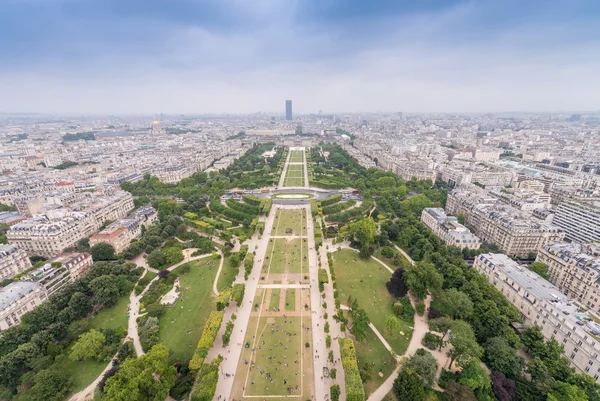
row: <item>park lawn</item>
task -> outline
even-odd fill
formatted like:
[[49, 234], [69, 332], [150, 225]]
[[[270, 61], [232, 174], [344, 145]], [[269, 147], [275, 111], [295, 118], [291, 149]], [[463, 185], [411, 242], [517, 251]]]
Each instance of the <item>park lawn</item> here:
[[[396, 366], [396, 361], [390, 353], [372, 330], [369, 330], [365, 339], [359, 342], [355, 341], [356, 346], [357, 360], [359, 363], [359, 368], [362, 370], [368, 367], [370, 379], [364, 382], [363, 385], [367, 397], [383, 384], [383, 383], [392, 373]], [[383, 376], [378, 375], [381, 371]]]
[[300, 187], [304, 186], [304, 179], [301, 177], [287, 177], [284, 181], [284, 187]]
[[178, 300], [172, 305], [167, 307], [165, 311], [159, 318], [159, 342], [165, 345], [171, 351], [170, 360], [175, 361], [188, 361], [192, 357], [210, 312], [214, 310], [214, 298], [212, 287], [218, 268], [218, 261], [211, 258], [205, 258], [188, 263], [191, 267], [189, 272], [184, 274], [179, 272], [181, 294]]
[[[94, 381], [107, 365], [108, 361], [98, 361], [91, 359], [80, 361], [71, 361], [68, 357], [75, 340], [63, 352], [57, 361], [54, 366], [73, 380], [73, 394], [82, 390]], [[128, 326], [128, 316], [127, 309], [130, 297], [126, 295], [119, 298], [116, 304], [112, 308], [102, 309], [99, 313], [89, 320], [89, 329], [96, 329], [107, 328], [116, 329], [121, 327], [124, 331], [125, 336]]]
[[[223, 267], [217, 281], [217, 288], [219, 292], [231, 287], [237, 276], [239, 272], [239, 267], [235, 268], [230, 265], [231, 256], [225, 256], [223, 263]], [[218, 263], [221, 260], [216, 260], [217, 267], [218, 269]]]
[[73, 385], [71, 394], [77, 393], [85, 388], [93, 382], [102, 372], [109, 362], [110, 361], [97, 361], [94, 359], [89, 359], [81, 361], [71, 361], [68, 357], [71, 351], [74, 341], [70, 346], [65, 349], [61, 355], [57, 357], [57, 361], [51, 368], [55, 368], [72, 380]]
[[154, 279], [157, 275], [158, 274], [150, 271], [147, 271], [144, 277], [148, 279], [150, 281]]
[[272, 311], [279, 309], [280, 305], [281, 293], [281, 289], [273, 288], [275, 289], [271, 289], [271, 294], [270, 299], [269, 310]]
[[289, 288], [285, 290], [285, 310], [288, 311], [294, 311], [295, 309], [295, 289], [289, 289]]
[[288, 239], [282, 238], [271, 238], [267, 249], [266, 258], [262, 272], [272, 274], [295, 273], [306, 273], [308, 270], [308, 249], [307, 240], [303, 238]]
[[[272, 230], [270, 236], [299, 236], [297, 235], [306, 236], [306, 220], [305, 209], [278, 209], [276, 214]], [[286, 233], [287, 229], [291, 229], [292, 233]]]
[[373, 259], [364, 260], [360, 259], [358, 253], [348, 249], [333, 253], [335, 270], [340, 299], [342, 304], [346, 304], [349, 296], [357, 300], [360, 307], [365, 310], [370, 320], [391, 346], [397, 354], [402, 355], [406, 351], [412, 335], [413, 323], [400, 320], [402, 335], [398, 333], [392, 336], [385, 329], [385, 322], [388, 317], [394, 315], [392, 305], [395, 299], [387, 290], [385, 286], [391, 275], [389, 271]]
[[290, 158], [289, 162], [292, 163], [300, 163], [304, 161], [304, 152], [300, 151], [292, 151], [290, 155]]
[[[390, 267], [391, 269], [395, 270], [399, 268], [401, 266], [394, 266], [393, 263], [393, 259], [391, 259], [384, 257], [381, 253], [381, 248], [378, 248], [374, 251], [373, 256], [374, 256], [382, 261]], [[407, 265], [409, 264], [405, 257], [392, 246], [391, 247], [396, 253], [400, 255], [401, 260]]]
[[90, 329], [96, 329], [107, 328], [116, 329], [120, 327], [126, 331], [128, 328], [128, 312], [127, 310], [129, 302], [129, 295], [125, 295], [120, 297], [116, 304], [111, 308], [99, 310], [99, 313], [90, 319]]

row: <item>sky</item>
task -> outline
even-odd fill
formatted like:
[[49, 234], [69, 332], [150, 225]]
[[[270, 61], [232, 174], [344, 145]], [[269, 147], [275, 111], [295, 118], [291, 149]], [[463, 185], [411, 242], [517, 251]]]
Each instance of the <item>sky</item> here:
[[295, 113], [386, 112], [600, 111], [600, 0], [467, 0], [124, 0], [0, 0], [0, 112], [27, 112], [95, 114], [104, 113], [253, 113], [259, 111], [284, 114], [286, 99], [292, 99]]

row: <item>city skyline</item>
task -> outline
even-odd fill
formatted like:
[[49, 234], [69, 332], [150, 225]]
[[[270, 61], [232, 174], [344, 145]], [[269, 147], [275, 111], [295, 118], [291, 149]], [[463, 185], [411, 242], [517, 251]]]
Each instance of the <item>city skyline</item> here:
[[547, 112], [591, 111], [600, 109], [600, 86], [596, 78], [600, 40], [598, 32], [599, 4], [591, 1], [565, 2], [440, 2], [352, 2], [331, 1], [326, 3], [261, 1], [250, 4], [237, 1], [182, 1], [168, 7], [158, 1], [102, 2], [80, 2], [64, 0], [22, 2], [10, 0], [2, 5], [0, 50], [6, 56], [1, 64], [0, 84], [6, 91], [0, 103], [1, 112], [85, 113], [236, 113], [245, 114], [263, 110], [281, 110], [281, 101], [293, 98], [297, 114], [313, 113], [320, 109], [329, 113], [393, 111], [420, 112]]

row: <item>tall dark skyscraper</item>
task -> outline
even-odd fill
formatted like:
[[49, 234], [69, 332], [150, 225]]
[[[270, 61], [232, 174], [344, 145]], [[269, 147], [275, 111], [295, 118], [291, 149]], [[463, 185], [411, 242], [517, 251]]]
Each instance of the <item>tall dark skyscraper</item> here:
[[292, 101], [290, 100], [286, 100], [286, 120], [292, 120]]

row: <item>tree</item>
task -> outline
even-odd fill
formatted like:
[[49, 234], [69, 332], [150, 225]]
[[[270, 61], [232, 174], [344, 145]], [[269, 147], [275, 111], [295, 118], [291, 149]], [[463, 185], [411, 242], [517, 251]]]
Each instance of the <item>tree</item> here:
[[478, 396], [477, 398], [480, 399], [480, 395], [487, 395], [491, 394], [491, 380], [486, 370], [481, 365], [479, 360], [473, 357], [468, 364], [463, 368], [459, 382], [471, 388]]
[[398, 375], [394, 382], [393, 389], [398, 399], [405, 401], [423, 401], [426, 399], [426, 395], [423, 383], [417, 374], [411, 369], [403, 369]]
[[147, 258], [147, 262], [150, 267], [157, 269], [159, 269], [165, 266], [166, 266], [166, 257], [164, 253], [160, 250], [156, 249], [149, 254]]
[[492, 384], [492, 388], [494, 393], [499, 401], [511, 401], [516, 399], [516, 385], [514, 381], [508, 378], [500, 372], [496, 371], [492, 371], [491, 376]]
[[539, 326], [535, 325], [535, 326], [527, 328], [521, 335], [521, 341], [533, 355], [537, 356], [541, 354], [544, 347], [544, 337]]
[[451, 325], [449, 340], [453, 347], [448, 353], [451, 358], [450, 368], [455, 361], [461, 366], [466, 366], [474, 359], [479, 359], [484, 352], [477, 342], [473, 330], [469, 324], [460, 320], [455, 320]]
[[448, 384], [444, 393], [445, 399], [448, 401], [477, 401], [477, 398], [474, 393], [469, 387], [459, 383], [452, 382]]
[[477, 333], [477, 337], [481, 342], [485, 342], [488, 339], [504, 332], [508, 326], [509, 320], [507, 316], [501, 312], [495, 300], [487, 299], [475, 305], [473, 316], [473, 327]]
[[82, 318], [86, 317], [92, 310], [93, 306], [88, 296], [80, 292], [74, 292], [69, 301], [69, 308], [73, 311], [75, 319]]
[[101, 353], [106, 342], [105, 336], [100, 332], [92, 328], [90, 331], [79, 336], [79, 338], [72, 348], [69, 357], [72, 361], [80, 361], [86, 359], [96, 358]]
[[440, 346], [440, 351], [444, 343], [444, 339], [451, 329], [454, 322], [453, 320], [447, 317], [440, 317], [440, 318], [429, 321], [429, 326], [430, 330], [437, 332], [442, 333], [442, 336], [440, 340]]
[[404, 275], [404, 279], [408, 287], [413, 295], [420, 300], [425, 299], [430, 290], [435, 293], [441, 289], [443, 282], [443, 277], [435, 268], [431, 263], [420, 262], [413, 266], [408, 266]]
[[163, 401], [167, 397], [169, 390], [174, 384], [177, 371], [175, 367], [170, 365], [168, 361], [169, 354], [168, 349], [164, 346], [159, 344], [154, 346], [148, 353], [135, 359], [133, 358], [128, 359], [121, 365], [121, 369], [113, 376], [108, 379], [104, 388], [105, 392], [103, 400], [108, 401]]
[[528, 266], [530, 270], [536, 273], [545, 279], [549, 279], [548, 269], [548, 265], [544, 263], [540, 262], [533, 262]]
[[399, 268], [395, 270], [390, 279], [386, 284], [386, 287], [390, 293], [394, 296], [398, 298], [403, 297], [408, 294], [408, 288], [405, 282], [404, 277], [405, 270], [403, 268]]
[[523, 358], [517, 355], [516, 350], [509, 346], [509, 345], [505, 339], [501, 337], [493, 337], [485, 344], [485, 358], [487, 365], [491, 370], [495, 370], [511, 378], [517, 378], [521, 376], [521, 372], [524, 363]]
[[70, 377], [63, 373], [58, 369], [48, 369], [46, 370], [42, 370], [36, 374], [33, 386], [30, 391], [31, 396], [34, 401], [56, 400], [57, 401], [65, 399], [72, 386], [72, 382]]
[[91, 251], [92, 257], [95, 261], [99, 261], [110, 260], [114, 259], [114, 247], [108, 243], [100, 242], [91, 247]]
[[587, 401], [588, 398], [584, 390], [580, 388], [575, 385], [573, 385], [559, 381], [556, 381], [553, 386], [551, 390], [548, 394], [547, 401]]
[[377, 234], [377, 225], [371, 217], [363, 218], [349, 225], [348, 235], [351, 239], [357, 243], [359, 249], [367, 248], [374, 243], [375, 238]]
[[81, 253], [90, 251], [89, 238], [83, 238], [77, 242], [77, 251]]
[[430, 387], [434, 384], [437, 367], [437, 361], [433, 355], [426, 351], [420, 355], [418, 352], [411, 357], [406, 364], [404, 368], [413, 370], [421, 379], [426, 387]]
[[89, 287], [94, 295], [94, 300], [96, 304], [101, 304], [109, 308], [116, 304], [120, 294], [119, 287], [119, 281], [117, 277], [113, 275], [103, 275], [94, 279], [90, 282]]
[[357, 341], [360, 341], [366, 337], [366, 333], [370, 330], [369, 325], [370, 321], [365, 311], [359, 307], [355, 299], [349, 312], [350, 317], [352, 318], [352, 326], [350, 329], [351, 332], [355, 337]]
[[438, 304], [439, 310], [442, 314], [450, 317], [454, 319], [466, 319], [473, 313], [473, 305], [468, 295], [454, 288], [447, 289], [440, 298]]
[[172, 247], [167, 249], [164, 253], [166, 264], [167, 266], [171, 266], [184, 260], [184, 256], [182, 252], [181, 249]]
[[394, 336], [398, 334], [401, 329], [401, 324], [399, 320], [396, 316], [390, 315], [386, 320], [385, 324], [385, 328], [388, 332], [390, 335]]

